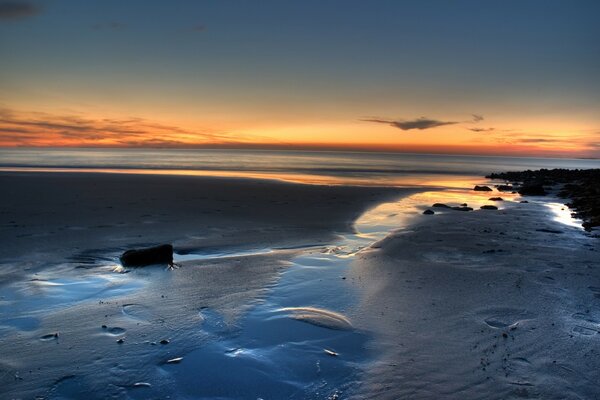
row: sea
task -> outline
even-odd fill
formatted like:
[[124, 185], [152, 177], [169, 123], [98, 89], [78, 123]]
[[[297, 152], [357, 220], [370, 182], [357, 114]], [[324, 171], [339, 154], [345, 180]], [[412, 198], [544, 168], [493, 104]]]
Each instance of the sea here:
[[462, 182], [466, 177], [483, 176], [495, 172], [514, 171], [545, 168], [560, 168], [577, 169], [600, 168], [600, 159], [588, 159], [488, 156], [393, 153], [313, 151], [243, 150], [189, 149], [131, 149], [65, 148], [0, 148], [0, 171], [40, 171], [191, 175], [273, 179], [311, 184], [374, 185], [427, 185], [454, 186], [454, 182]]

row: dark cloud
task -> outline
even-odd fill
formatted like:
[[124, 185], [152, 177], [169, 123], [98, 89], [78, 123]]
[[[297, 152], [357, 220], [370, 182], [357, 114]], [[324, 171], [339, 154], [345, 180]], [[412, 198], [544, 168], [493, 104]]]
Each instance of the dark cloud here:
[[30, 2], [24, 1], [0, 1], [0, 20], [16, 20], [25, 18], [33, 16], [39, 13], [40, 9], [34, 4]]
[[476, 114], [472, 114], [473, 119], [472, 121], [476, 123], [480, 122], [484, 120], [484, 117], [481, 115]]
[[362, 119], [362, 121], [370, 122], [387, 124], [394, 127], [398, 128], [402, 130], [411, 130], [415, 129], [422, 130], [429, 129], [441, 126], [456, 124], [459, 122], [447, 121], [442, 121], [423, 117], [412, 120], [392, 120], [376, 118], [372, 118]]
[[496, 129], [492, 128], [467, 128], [471, 131], [476, 132], [488, 132], [493, 131]]

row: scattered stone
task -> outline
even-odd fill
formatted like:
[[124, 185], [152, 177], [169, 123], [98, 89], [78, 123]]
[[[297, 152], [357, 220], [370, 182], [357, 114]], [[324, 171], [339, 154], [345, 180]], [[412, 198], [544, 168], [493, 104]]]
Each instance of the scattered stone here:
[[530, 203], [526, 200], [522, 200], [522, 201], [519, 202], [525, 204], [528, 203]]
[[461, 205], [462, 207], [466, 207], [469, 205], [466, 203], [462, 203]]
[[514, 189], [515, 188], [511, 185], [496, 185], [497, 190], [500, 191], [513, 191]]
[[502, 197], [492, 197], [488, 199], [491, 201], [504, 201]]
[[492, 191], [492, 189], [487, 186], [481, 186], [477, 185], [472, 189], [475, 191]]
[[493, 205], [484, 205], [480, 207], [481, 209], [488, 210], [498, 210], [498, 207], [497, 207]]
[[450, 207], [454, 210], [459, 211], [473, 211], [473, 208], [469, 207], [462, 207], [459, 206], [455, 207]]
[[521, 187], [518, 191], [518, 193], [522, 195], [537, 196], [543, 196], [547, 194], [542, 184], [529, 184], [529, 185], [525, 185]]
[[491, 174], [486, 178], [495, 179], [502, 179], [508, 181], [522, 182], [524, 187], [537, 186], [537, 191], [541, 185], [563, 185], [557, 196], [564, 198], [569, 198], [571, 201], [567, 206], [575, 211], [574, 216], [583, 220], [583, 227], [589, 231], [594, 227], [600, 226], [600, 169], [542, 169], [540, 170], [530, 170], [518, 172], [509, 172], [498, 174]]
[[107, 329], [107, 325], [102, 325], [101, 328], [103, 329]]
[[504, 332], [503, 334], [502, 332], [502, 337], [506, 339], [507, 337], [508, 339], [508, 334]]
[[437, 208], [449, 208], [451, 207], [447, 205], [442, 203], [435, 203], [431, 206]]
[[167, 339], [161, 339], [159, 343], [163, 345], [169, 344], [171, 342]]
[[426, 210], [422, 213], [425, 215], [431, 215], [435, 214], [435, 212], [429, 209]]
[[148, 248], [138, 249], [134, 249], [126, 251], [120, 256], [121, 263], [126, 267], [139, 267], [160, 264], [167, 264], [171, 267], [174, 267], [173, 258], [173, 246], [169, 244], [162, 245]]
[[125, 338], [119, 338], [116, 342], [119, 344], [123, 344], [125, 340], [123, 339]]

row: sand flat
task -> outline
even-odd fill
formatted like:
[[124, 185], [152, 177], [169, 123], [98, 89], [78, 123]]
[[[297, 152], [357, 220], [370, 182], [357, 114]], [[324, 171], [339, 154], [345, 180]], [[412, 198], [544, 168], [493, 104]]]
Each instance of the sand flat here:
[[[449, 211], [421, 218], [409, 226], [387, 237], [373, 248], [360, 254], [352, 267], [351, 282], [362, 290], [361, 305], [351, 317], [356, 327], [376, 333], [371, 349], [379, 355], [367, 369], [364, 383], [355, 398], [389, 399], [406, 398], [424, 399], [433, 398], [490, 399], [521, 398], [596, 398], [600, 390], [597, 372], [600, 368], [600, 358], [597, 353], [600, 336], [600, 304], [590, 284], [600, 281], [599, 239], [583, 232], [581, 227], [562, 223], [553, 217], [545, 203], [550, 198], [527, 204], [513, 203], [499, 211], [483, 210], [465, 213]], [[445, 201], [442, 192], [435, 201]]]
[[[3, 316], [0, 328], [0, 385], [4, 394], [13, 397], [76, 397], [79, 390], [95, 391], [97, 398], [124, 398], [144, 390], [160, 394], [171, 393], [178, 386], [177, 370], [165, 370], [167, 360], [184, 357], [177, 367], [186, 369], [196, 358], [184, 356], [206, 343], [215, 343], [219, 357], [228, 352], [219, 350], [220, 341], [235, 334], [241, 317], [268, 293], [292, 258], [306, 246], [325, 245], [341, 234], [352, 232], [354, 219], [370, 206], [411, 191], [401, 189], [305, 185], [269, 181], [169, 176], [131, 176], [103, 174], [82, 174], [2, 173], [0, 181], [8, 189], [0, 204], [2, 218], [0, 240], [11, 245], [2, 247], [0, 258], [3, 265], [0, 292]], [[157, 267], [128, 270], [126, 274], [114, 272], [118, 255], [127, 248], [165, 242], [174, 243], [176, 251], [204, 256], [181, 261], [181, 268], [170, 272]], [[210, 258], [216, 252], [230, 252], [234, 256]], [[275, 249], [265, 254], [251, 249]], [[151, 386], [139, 386], [137, 382], [149, 382]], [[278, 321], [285, 326], [293, 322]]]

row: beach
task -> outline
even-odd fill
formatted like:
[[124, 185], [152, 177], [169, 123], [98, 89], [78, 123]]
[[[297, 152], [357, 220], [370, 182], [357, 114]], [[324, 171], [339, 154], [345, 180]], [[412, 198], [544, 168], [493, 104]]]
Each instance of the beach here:
[[[472, 184], [491, 184], [482, 177], [462, 187], [396, 187], [299, 184], [272, 180], [188, 176], [88, 173], [2, 172], [0, 183], [8, 189], [1, 203], [2, 231], [0, 305], [0, 386], [6, 398], [105, 398], [444, 398], [593, 398], [597, 393], [600, 283], [597, 237], [584, 231], [555, 197], [529, 197], [527, 204], [519, 194], [472, 191]], [[179, 268], [170, 271], [161, 266], [122, 269], [118, 257], [124, 250], [171, 242]], [[475, 210], [467, 212], [430, 206], [437, 202], [457, 207], [466, 202]], [[480, 210], [485, 205], [495, 204], [500, 210]], [[434, 215], [421, 215], [426, 208], [436, 211]], [[503, 196], [503, 201], [489, 201], [492, 196]]]

